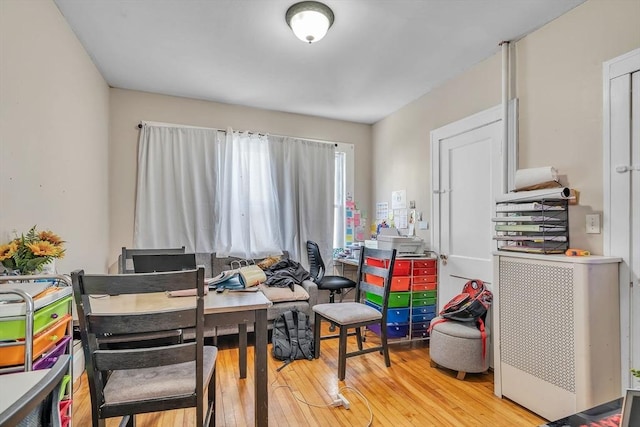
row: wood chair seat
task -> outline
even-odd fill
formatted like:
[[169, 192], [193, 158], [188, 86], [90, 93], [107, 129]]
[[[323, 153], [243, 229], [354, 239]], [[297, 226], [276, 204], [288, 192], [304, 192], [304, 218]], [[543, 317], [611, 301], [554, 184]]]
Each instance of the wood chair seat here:
[[[194, 394], [196, 389], [195, 372], [195, 362], [184, 362], [184, 363], [147, 368], [126, 370], [116, 370], [112, 372], [104, 388], [104, 406], [134, 402], [144, 404], [144, 400], [156, 400], [183, 395], [188, 396]], [[205, 346], [203, 362], [203, 383], [208, 384], [214, 374], [218, 350], [213, 346]]]

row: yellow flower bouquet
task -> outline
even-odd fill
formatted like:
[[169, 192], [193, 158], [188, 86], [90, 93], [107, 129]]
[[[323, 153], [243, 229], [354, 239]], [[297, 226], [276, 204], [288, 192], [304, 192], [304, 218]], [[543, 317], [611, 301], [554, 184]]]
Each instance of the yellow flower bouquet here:
[[10, 274], [28, 275], [33, 274], [41, 270], [45, 264], [50, 263], [55, 258], [62, 258], [65, 252], [63, 245], [64, 241], [57, 235], [50, 231], [37, 231], [34, 225], [27, 233], [22, 235], [3, 245], [0, 245], [0, 260], [6, 271]]

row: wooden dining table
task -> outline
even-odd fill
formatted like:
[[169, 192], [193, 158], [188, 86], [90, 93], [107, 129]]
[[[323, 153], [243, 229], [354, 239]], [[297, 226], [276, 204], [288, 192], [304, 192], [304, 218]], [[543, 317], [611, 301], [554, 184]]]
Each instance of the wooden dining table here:
[[[238, 324], [240, 332], [240, 362], [241, 378], [243, 378], [243, 352], [245, 371], [246, 376], [246, 333], [248, 324], [253, 324], [255, 335], [254, 377], [255, 419], [255, 426], [266, 427], [268, 423], [268, 386], [267, 351], [268, 341], [267, 318], [267, 309], [271, 306], [272, 302], [266, 298], [262, 292], [232, 292], [226, 291], [222, 293], [210, 292], [204, 296], [205, 325], [210, 326], [220, 326]], [[146, 293], [144, 294], [131, 294], [93, 298], [91, 304], [93, 313], [125, 314], [139, 312], [172, 310], [195, 306], [195, 297], [170, 297], [164, 293]]]

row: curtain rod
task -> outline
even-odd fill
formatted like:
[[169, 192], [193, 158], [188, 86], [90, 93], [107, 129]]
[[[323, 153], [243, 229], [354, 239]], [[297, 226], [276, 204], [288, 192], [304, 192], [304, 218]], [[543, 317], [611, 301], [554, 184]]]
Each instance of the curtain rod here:
[[[179, 125], [167, 123], [153, 122], [145, 122], [143, 121], [137, 124], [138, 129], [142, 129], [144, 123], [149, 123], [147, 124], [155, 123], [169, 127], [186, 127], [202, 129], [208, 129], [226, 133], [226, 130], [217, 128], [200, 127], [196, 126], [184, 125]], [[339, 145], [334, 142], [323, 140], [306, 138], [287, 136], [274, 134], [270, 134], [275, 137], [288, 138], [294, 138], [308, 141], [332, 144], [337, 147]], [[244, 131], [244, 132], [255, 135], [261, 135], [266, 136], [266, 133], [262, 134], [258, 132]]]

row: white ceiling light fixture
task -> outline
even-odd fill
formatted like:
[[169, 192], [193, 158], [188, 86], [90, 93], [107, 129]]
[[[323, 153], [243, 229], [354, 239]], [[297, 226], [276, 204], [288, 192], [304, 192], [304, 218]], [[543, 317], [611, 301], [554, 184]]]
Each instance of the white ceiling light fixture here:
[[316, 1], [304, 1], [292, 5], [286, 12], [286, 21], [298, 39], [310, 44], [319, 41], [324, 37], [334, 21], [334, 15], [331, 9], [324, 4]]

